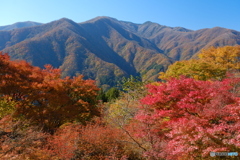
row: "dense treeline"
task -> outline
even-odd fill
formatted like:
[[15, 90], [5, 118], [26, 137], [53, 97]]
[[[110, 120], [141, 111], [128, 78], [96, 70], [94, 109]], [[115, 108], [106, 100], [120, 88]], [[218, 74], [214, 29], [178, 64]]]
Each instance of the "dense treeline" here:
[[[83, 80], [82, 76], [61, 79], [60, 71], [48, 65], [43, 69], [32, 66], [24, 61], [11, 61], [7, 54], [0, 54], [0, 138], [0, 159], [38, 159], [45, 160], [104, 159], [149, 159], [153, 160], [166, 159], [216, 159], [220, 157], [210, 157], [209, 152], [240, 152], [240, 111], [240, 90], [239, 66], [240, 46], [231, 47], [210, 48], [202, 51], [197, 60], [179, 61], [170, 66], [167, 72], [160, 75], [162, 82], [143, 82], [139, 79], [132, 76], [123, 80], [120, 87], [111, 88], [107, 91], [97, 88], [93, 80]], [[236, 159], [240, 157], [230, 157], [224, 159]]]

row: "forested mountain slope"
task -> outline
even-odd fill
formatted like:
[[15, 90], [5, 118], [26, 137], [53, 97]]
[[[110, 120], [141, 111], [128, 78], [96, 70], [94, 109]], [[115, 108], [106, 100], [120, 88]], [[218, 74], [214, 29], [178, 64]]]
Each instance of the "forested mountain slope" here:
[[122, 21], [108, 17], [98, 17], [82, 23], [77, 23], [71, 20], [65, 18], [45, 24], [5, 31], [0, 31], [0, 50], [9, 54], [12, 59], [24, 59], [36, 66], [42, 67], [46, 64], [50, 64], [57, 68], [61, 68], [63, 72], [63, 76], [73, 76], [77, 74], [83, 74], [85, 78], [95, 79], [100, 86], [104, 84], [112, 86], [122, 77], [131, 75], [140, 76], [145, 80], [156, 80], [160, 71], [165, 71], [170, 64], [177, 60], [189, 59], [195, 56], [200, 49], [215, 45], [213, 46], [233, 45], [240, 44], [240, 32], [219, 27], [194, 31], [180, 27], [169, 27], [150, 22], [142, 24], [138, 24]]

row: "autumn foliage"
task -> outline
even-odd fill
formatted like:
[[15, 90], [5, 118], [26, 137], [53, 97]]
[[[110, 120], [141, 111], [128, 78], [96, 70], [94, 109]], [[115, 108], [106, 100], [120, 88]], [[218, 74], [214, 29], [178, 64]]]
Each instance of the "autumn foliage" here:
[[62, 80], [59, 68], [55, 69], [49, 65], [46, 65], [44, 70], [33, 66], [24, 61], [11, 61], [7, 54], [1, 55], [0, 56], [0, 64], [1, 68], [0, 72], [0, 88], [1, 98], [3, 98], [16, 103], [16, 104], [12, 110], [12, 113], [15, 118], [26, 119], [48, 131], [52, 130], [67, 122], [77, 121], [83, 123], [90, 120], [93, 116], [99, 116], [99, 111], [96, 105], [96, 98], [98, 89], [92, 80], [83, 80], [82, 76], [71, 78], [67, 77]]
[[221, 80], [225, 77], [227, 72], [233, 72], [240, 69], [240, 64], [239, 60], [240, 54], [240, 46], [238, 45], [239, 46], [235, 46], [213, 47], [209, 47], [211, 48], [201, 50], [200, 54], [198, 55], [199, 59], [195, 59], [180, 61], [178, 61], [171, 65], [165, 73], [161, 72], [159, 78], [165, 80], [175, 76], [177, 78], [184, 74], [186, 77], [193, 78], [199, 80], [208, 80], [210, 79]]
[[125, 141], [126, 139], [121, 131], [118, 129], [106, 126], [97, 123], [95, 124], [89, 124], [86, 126], [70, 124], [66, 126], [61, 127], [53, 136], [49, 141], [49, 147], [48, 153], [50, 153], [56, 157], [63, 159], [69, 159], [73, 158], [78, 159], [90, 159], [94, 160], [117, 159], [125, 159], [130, 158], [133, 153], [131, 153], [131, 150], [128, 151], [124, 149], [129, 145]]
[[[215, 159], [219, 157], [210, 157], [209, 152], [240, 152], [240, 97], [240, 81], [238, 69], [239, 46], [232, 47], [227, 46], [220, 48], [211, 48], [201, 52], [199, 60], [180, 61], [172, 65], [166, 73], [162, 73], [161, 78], [165, 79], [165, 82], [152, 82], [146, 85], [133, 77], [126, 79], [122, 85], [122, 91], [112, 88], [106, 94], [99, 90], [92, 80], [84, 80], [81, 75], [72, 78], [68, 77], [62, 78], [60, 70], [48, 65], [43, 69], [35, 67], [24, 61], [11, 61], [7, 54], [0, 53], [0, 159], [72, 160], [82, 159], [101, 160], [116, 159], [125, 160], [182, 160]], [[105, 96], [109, 101], [98, 101]], [[223, 158], [235, 159], [240, 157], [225, 157]]]
[[157, 159], [159, 158], [174, 159], [184, 159], [188, 158], [195, 159], [208, 158], [211, 151], [231, 151], [240, 152], [240, 139], [239, 135], [240, 117], [240, 99], [236, 96], [234, 91], [239, 83], [240, 79], [227, 79], [221, 82], [217, 81], [201, 81], [182, 77], [179, 79], [172, 79], [167, 82], [148, 86], [149, 94], [144, 98], [141, 101], [144, 106], [140, 112], [136, 115], [136, 119], [140, 122], [145, 124], [137, 135], [148, 141], [151, 146], [145, 156]]

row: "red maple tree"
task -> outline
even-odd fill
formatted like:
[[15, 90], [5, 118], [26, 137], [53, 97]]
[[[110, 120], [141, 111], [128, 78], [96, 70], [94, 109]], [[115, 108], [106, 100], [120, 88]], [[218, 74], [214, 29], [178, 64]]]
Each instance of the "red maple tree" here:
[[240, 98], [236, 96], [237, 85], [240, 81], [240, 79], [238, 78], [227, 79], [221, 82], [219, 81], [201, 81], [183, 77], [179, 79], [172, 79], [165, 83], [160, 83], [153, 85], [148, 85], [149, 93], [146, 97], [141, 100], [143, 106], [135, 118], [143, 124], [137, 135], [148, 141], [151, 146], [145, 154], [148, 157], [156, 158], [177, 159], [189, 158], [194, 159], [207, 157], [211, 151], [231, 151], [240, 152], [240, 120]]

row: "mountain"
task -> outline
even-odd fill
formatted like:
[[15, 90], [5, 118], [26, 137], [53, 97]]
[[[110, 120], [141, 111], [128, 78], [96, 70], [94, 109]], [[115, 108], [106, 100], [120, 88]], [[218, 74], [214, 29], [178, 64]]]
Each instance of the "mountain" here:
[[50, 64], [57, 68], [61, 68], [63, 72], [63, 76], [73, 76], [77, 74], [83, 74], [85, 78], [95, 79], [98, 85], [113, 86], [121, 77], [131, 75], [140, 76], [145, 80], [156, 80], [160, 71], [165, 71], [169, 65], [178, 60], [189, 59], [197, 55], [200, 49], [211, 46], [233, 45], [240, 44], [240, 32], [219, 27], [194, 31], [181, 27], [170, 27], [151, 22], [147, 22], [142, 24], [137, 24], [130, 22], [120, 21], [116, 19], [108, 17], [97, 17], [85, 22], [77, 23], [69, 19], [65, 18], [45, 24], [5, 31], [0, 31], [0, 49], [4, 52], [9, 53], [12, 59], [24, 59], [36, 66], [42, 67], [46, 64]]
[[149, 40], [153, 43], [160, 49], [164, 51], [163, 53], [170, 57], [175, 61], [182, 60], [186, 60], [196, 56], [202, 48], [207, 48], [211, 46], [220, 46], [231, 45], [231, 46], [240, 44], [240, 32], [234, 30], [218, 27], [207, 29], [203, 29], [195, 31], [191, 30], [181, 27], [169, 27], [160, 25], [156, 23], [149, 22], [131, 27], [134, 25], [124, 25], [124, 21], [122, 25], [126, 26], [127, 30], [136, 34]]
[[114, 20], [110, 18], [100, 18], [87, 22], [78, 24], [68, 19], [64, 18], [57, 21], [33, 27], [17, 29], [9, 31], [0, 31], [0, 49], [4, 52], [9, 53], [12, 59], [24, 59], [36, 66], [42, 67], [46, 64], [51, 64], [55, 67], [61, 68], [63, 72], [63, 76], [73, 76], [77, 73], [81, 73], [87, 78], [95, 79], [99, 85], [101, 84], [113, 85], [122, 77], [132, 75], [145, 77], [149, 79], [156, 79], [158, 72], [166, 70], [167, 66], [171, 64], [172, 62], [167, 56], [163, 54], [161, 50], [154, 44], [148, 40], [126, 30]]
[[29, 27], [40, 25], [43, 23], [31, 22], [32, 21], [27, 21], [25, 22], [18, 22], [11, 25], [1, 26], [0, 27], [0, 31], [3, 30], [8, 31], [6, 30], [11, 30], [20, 28]]

